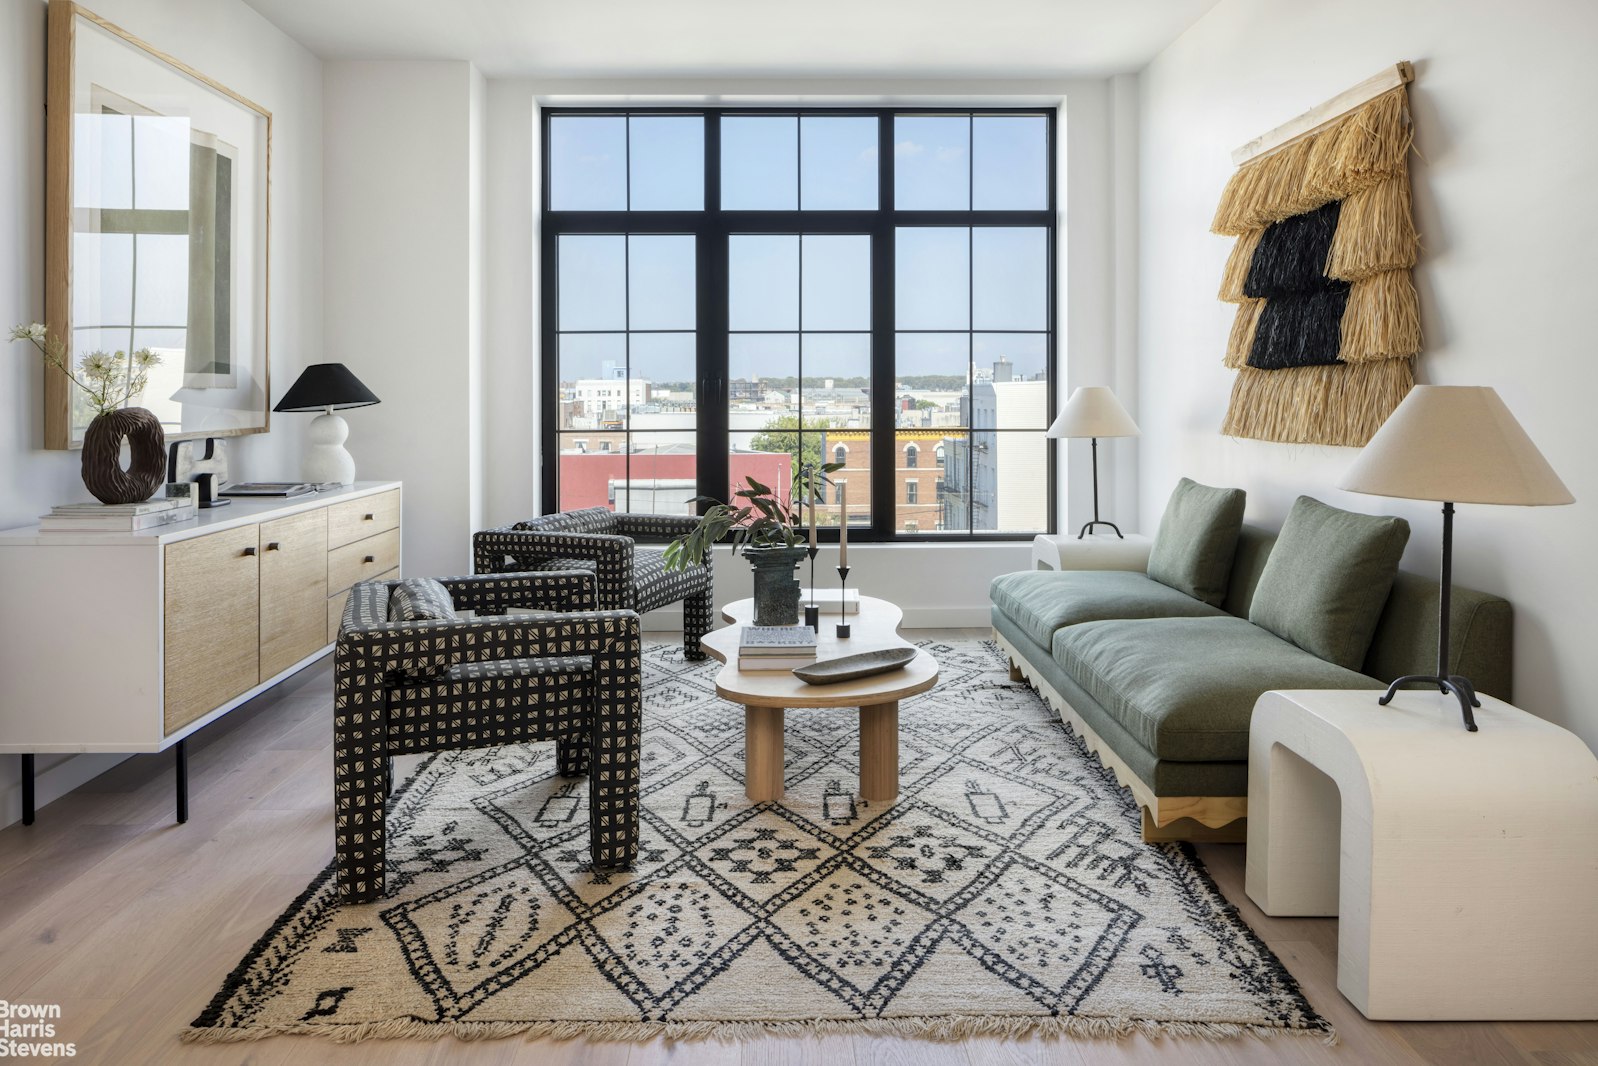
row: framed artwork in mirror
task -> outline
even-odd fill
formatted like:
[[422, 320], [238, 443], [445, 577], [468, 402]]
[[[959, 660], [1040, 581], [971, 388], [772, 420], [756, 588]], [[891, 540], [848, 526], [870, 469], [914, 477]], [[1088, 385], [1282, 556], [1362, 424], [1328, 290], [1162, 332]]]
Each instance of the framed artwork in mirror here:
[[[93, 353], [151, 349], [161, 357], [142, 393], [128, 401], [157, 415], [168, 441], [263, 432], [268, 428], [270, 402], [268, 317], [270, 112], [70, 0], [49, 0], [46, 185], [46, 325], [66, 343], [74, 365]], [[44, 442], [47, 448], [78, 448], [93, 411], [63, 373], [46, 368]]]

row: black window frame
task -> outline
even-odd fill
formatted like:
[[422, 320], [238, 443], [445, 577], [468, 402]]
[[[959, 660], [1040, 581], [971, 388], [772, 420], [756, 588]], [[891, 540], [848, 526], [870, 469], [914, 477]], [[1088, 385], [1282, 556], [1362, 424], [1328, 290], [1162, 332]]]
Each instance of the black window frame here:
[[[1014, 542], [1057, 531], [1057, 455], [1046, 439], [1046, 528], [1032, 531], [966, 530], [912, 533], [896, 532], [897, 452], [895, 289], [895, 233], [900, 227], [1041, 228], [1047, 232], [1046, 324], [1047, 426], [1057, 415], [1059, 242], [1057, 197], [1058, 143], [1057, 113], [1055, 107], [907, 107], [799, 106], [711, 107], [654, 105], [650, 106], [564, 106], [540, 108], [540, 358], [540, 503], [544, 514], [559, 508], [559, 242], [562, 235], [690, 234], [695, 238], [696, 476], [699, 494], [723, 500], [729, 488], [729, 328], [728, 253], [730, 236], [749, 234], [794, 235], [867, 234], [871, 245], [871, 328], [870, 525], [850, 523], [850, 541], [892, 543]], [[874, 210], [803, 210], [801, 195], [792, 210], [721, 210], [720, 119], [729, 116], [870, 116], [878, 120], [878, 204]], [[569, 116], [679, 115], [704, 117], [704, 203], [698, 211], [562, 211], [551, 208], [551, 120]], [[894, 117], [919, 115], [1036, 116], [1046, 120], [1046, 205], [1039, 210], [895, 210], [894, 204]], [[973, 441], [979, 432], [1043, 432], [1043, 428], [999, 430], [965, 426], [964, 435]], [[818, 539], [836, 541], [836, 527], [821, 527]], [[967, 334], [1037, 331], [978, 330], [968, 322]], [[795, 159], [797, 182], [803, 167], [802, 152]], [[968, 146], [968, 164], [974, 168], [974, 146]]]

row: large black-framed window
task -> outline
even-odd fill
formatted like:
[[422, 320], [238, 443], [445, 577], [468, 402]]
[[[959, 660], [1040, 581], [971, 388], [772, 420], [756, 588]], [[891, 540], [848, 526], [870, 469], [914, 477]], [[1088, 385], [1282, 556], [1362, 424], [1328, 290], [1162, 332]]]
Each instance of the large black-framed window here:
[[[1056, 358], [1055, 114], [1049, 108], [588, 108], [542, 109], [541, 270], [542, 502], [546, 512], [586, 505], [680, 514], [694, 494], [722, 498], [749, 473], [784, 486], [798, 463], [843, 459], [852, 540], [1013, 539], [1054, 530], [1054, 456], [1043, 434], [1054, 414]], [[818, 516], [823, 529], [839, 522], [836, 490]]]

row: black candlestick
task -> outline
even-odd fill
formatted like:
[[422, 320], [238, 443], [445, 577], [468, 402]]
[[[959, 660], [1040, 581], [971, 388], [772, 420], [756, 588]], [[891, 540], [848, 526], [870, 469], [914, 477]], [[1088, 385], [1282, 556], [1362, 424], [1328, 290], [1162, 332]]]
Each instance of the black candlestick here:
[[837, 566], [837, 571], [840, 578], [840, 609], [839, 613], [840, 621], [835, 628], [836, 636], [840, 639], [849, 638], [851, 629], [850, 625], [842, 620], [845, 616], [846, 608], [846, 598], [845, 593], [847, 577], [851, 568], [847, 566]]
[[810, 603], [805, 606], [805, 624], [819, 634], [819, 606], [815, 598], [814, 560], [819, 550], [818, 546], [812, 544], [807, 548], [810, 562]]

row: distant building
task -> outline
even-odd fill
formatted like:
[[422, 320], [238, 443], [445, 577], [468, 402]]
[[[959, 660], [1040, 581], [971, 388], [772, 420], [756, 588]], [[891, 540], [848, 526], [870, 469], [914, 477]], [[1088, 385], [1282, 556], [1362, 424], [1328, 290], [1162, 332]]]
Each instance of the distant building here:
[[[562, 451], [559, 458], [560, 508], [566, 510], [596, 507], [639, 513], [678, 514], [691, 513], [691, 501], [697, 494], [697, 453], [693, 444], [672, 443], [641, 450], [635, 437], [633, 452], [626, 451], [626, 435], [610, 434], [572, 440], [573, 447]], [[791, 489], [792, 461], [788, 453], [734, 452], [729, 457], [730, 480], [741, 484], [749, 474], [784, 493]]]

